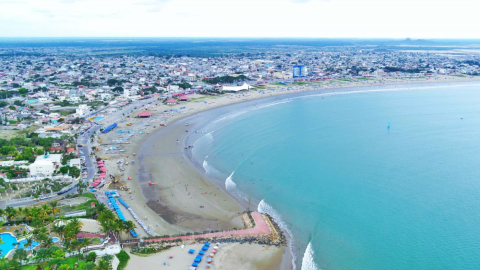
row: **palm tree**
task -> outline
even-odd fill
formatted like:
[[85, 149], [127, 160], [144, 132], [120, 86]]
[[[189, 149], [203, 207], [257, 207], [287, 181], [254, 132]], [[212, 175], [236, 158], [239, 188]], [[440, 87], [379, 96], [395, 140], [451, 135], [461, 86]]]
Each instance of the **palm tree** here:
[[29, 237], [26, 241], [26, 243], [24, 247], [24, 248], [28, 248], [32, 247], [33, 243], [33, 240], [30, 238]]
[[83, 248], [83, 252], [84, 254], [87, 248], [90, 244], [91, 243], [91, 239], [87, 237], [85, 237], [81, 243], [80, 241], [80, 247]]
[[51, 232], [53, 232], [57, 234], [62, 240], [64, 239], [65, 231], [65, 225], [58, 225], [54, 224], [51, 228]]
[[58, 201], [54, 201], [50, 202], [50, 204], [52, 213], [54, 216], [58, 213], [60, 212], [60, 208], [57, 207]]
[[101, 213], [106, 211], [107, 209], [106, 205], [103, 203], [101, 203], [97, 205], [96, 208], [97, 213]]
[[7, 206], [5, 210], [5, 211], [7, 215], [7, 219], [10, 221], [12, 221], [17, 214], [17, 212], [13, 207]]
[[130, 230], [134, 230], [136, 227], [135, 223], [133, 221], [129, 220], [128, 220], [124, 222], [124, 230], [127, 234], [129, 237], [130, 239]]
[[100, 259], [96, 268], [94, 269], [99, 270], [109, 270], [110, 268], [110, 263], [104, 259]]

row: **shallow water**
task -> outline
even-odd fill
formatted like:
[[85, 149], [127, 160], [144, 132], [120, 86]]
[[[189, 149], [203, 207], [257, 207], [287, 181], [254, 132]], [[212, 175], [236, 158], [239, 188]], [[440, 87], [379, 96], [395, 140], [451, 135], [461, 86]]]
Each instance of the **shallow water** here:
[[261, 201], [260, 210], [274, 212], [293, 236], [296, 269], [476, 269], [480, 267], [478, 252], [480, 241], [477, 227], [480, 222], [480, 186], [478, 178], [480, 174], [480, 87], [475, 85], [449, 86], [412, 87], [412, 90], [368, 92], [345, 95], [316, 95], [305, 98], [295, 98], [257, 109], [253, 106], [246, 113], [238, 112], [219, 119], [205, 128], [205, 136], [195, 143], [194, 159], [202, 165], [210, 176], [225, 179], [227, 190], [246, 201], [250, 200], [252, 210]]

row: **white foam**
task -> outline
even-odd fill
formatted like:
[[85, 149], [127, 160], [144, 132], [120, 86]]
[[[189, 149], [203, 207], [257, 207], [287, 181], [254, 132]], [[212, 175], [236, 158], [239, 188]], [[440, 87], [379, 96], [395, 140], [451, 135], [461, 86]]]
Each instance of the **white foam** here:
[[319, 269], [315, 262], [314, 261], [314, 252], [310, 241], [309, 244], [308, 244], [303, 257], [302, 262], [301, 270], [317, 270]]
[[237, 191], [237, 186], [235, 182], [234, 182], [232, 178], [234, 173], [233, 171], [230, 176], [226, 178], [225, 184], [225, 188], [226, 186], [227, 191], [232, 192]]
[[206, 156], [203, 162], [203, 164], [202, 164], [205, 171], [207, 175], [209, 175], [214, 174], [214, 175], [219, 173], [217, 169], [216, 169], [207, 162], [207, 160], [208, 156]]
[[257, 210], [260, 213], [264, 213], [270, 215], [276, 222], [282, 231], [286, 232], [289, 236], [291, 240], [292, 243], [290, 245], [290, 251], [292, 255], [292, 262], [293, 270], [296, 270], [296, 257], [293, 251], [293, 235], [287, 226], [282, 220], [280, 215], [273, 207], [268, 204], [262, 199], [259, 204]]

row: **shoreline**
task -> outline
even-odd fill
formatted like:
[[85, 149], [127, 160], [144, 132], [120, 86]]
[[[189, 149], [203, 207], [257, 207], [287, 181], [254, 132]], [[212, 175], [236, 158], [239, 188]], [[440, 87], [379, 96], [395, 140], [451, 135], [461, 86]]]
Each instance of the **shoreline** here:
[[[265, 94], [250, 98], [238, 99], [222, 104], [210, 106], [206, 106], [189, 114], [172, 117], [172, 121], [168, 123], [168, 127], [165, 131], [161, 130], [154, 132], [143, 141], [136, 150], [138, 154], [148, 149], [152, 150], [148, 144], [154, 140], [159, 142], [171, 150], [175, 150], [174, 152], [164, 153], [157, 153], [156, 156], [164, 156], [169, 154], [177, 156], [177, 163], [175, 167], [170, 167], [171, 170], [194, 170], [196, 174], [205, 180], [206, 179], [218, 189], [228, 198], [235, 201], [236, 209], [246, 209], [244, 200], [242, 205], [242, 199], [226, 190], [224, 182], [225, 179], [213, 179], [206, 175], [205, 171], [199, 161], [195, 161], [191, 151], [185, 151], [182, 145], [193, 145], [195, 140], [192, 132], [188, 133], [184, 132], [184, 124], [199, 117], [204, 118], [198, 123], [190, 124], [188, 128], [200, 130], [219, 118], [227, 115], [239, 107], [244, 109], [254, 102], [264, 104], [271, 103], [279, 99], [292, 98], [319, 94], [323, 94], [327, 95], [345, 93], [358, 93], [380, 91], [392, 91], [415, 90], [414, 87], [423, 87], [441, 84], [466, 84], [470, 82], [480, 82], [480, 80], [436, 81], [426, 81], [410, 83], [401, 81], [378, 85], [358, 85], [343, 87], [338, 87], [304, 90], [283, 91], [273, 92], [269, 95]], [[151, 179], [152, 171], [148, 172], [144, 166], [145, 158], [140, 158], [141, 153], [138, 158], [139, 159], [137, 172], [139, 176], [137, 180], [139, 186], [143, 186], [142, 191], [142, 195], [150, 208], [156, 204], [148, 203], [156, 193], [162, 193], [158, 189], [149, 187], [145, 188], [145, 184], [146, 180], [140, 180], [142, 174], [150, 174]], [[195, 222], [194, 226], [188, 225], [189, 218], [180, 221], [174, 222], [173, 226], [188, 230], [206, 225], [205, 222]], [[172, 140], [169, 144], [166, 139], [173, 139], [171, 132], [178, 136], [181, 143], [172, 145]], [[170, 211], [185, 215], [186, 209], [180, 209], [173, 207]], [[167, 204], [175, 203], [175, 197], [164, 201]], [[216, 215], [206, 216], [211, 222]], [[395, 88], [390, 90], [385, 90], [385, 88], [391, 86], [395, 86]], [[283, 261], [282, 265], [289, 262], [285, 260], [285, 253], [283, 257]], [[233, 95], [224, 95], [222, 98], [229, 97]], [[198, 211], [194, 211], [189, 214], [197, 214]], [[233, 218], [229, 221], [234, 224]], [[185, 105], [190, 106], [191, 102]], [[285, 231], [284, 235], [289, 235]], [[351, 91], [354, 89], [359, 91]], [[174, 108], [178, 106], [168, 108]]]

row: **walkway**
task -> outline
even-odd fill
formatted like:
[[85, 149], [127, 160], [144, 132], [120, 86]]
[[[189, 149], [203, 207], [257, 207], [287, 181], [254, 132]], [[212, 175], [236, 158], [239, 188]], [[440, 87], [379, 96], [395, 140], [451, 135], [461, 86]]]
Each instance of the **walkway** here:
[[241, 236], [256, 235], [269, 234], [271, 231], [269, 227], [266, 223], [265, 220], [261, 214], [256, 212], [252, 212], [251, 214], [255, 222], [256, 226], [253, 228], [248, 229], [227, 231], [212, 233], [185, 236], [148, 239], [144, 240], [145, 243], [153, 242], [166, 241], [178, 239], [187, 240], [191, 240], [195, 238], [209, 238], [231, 236]]

